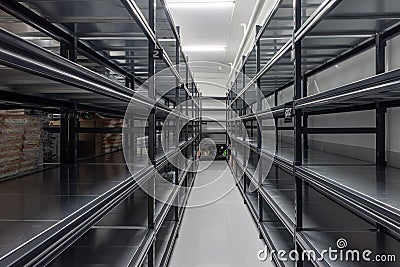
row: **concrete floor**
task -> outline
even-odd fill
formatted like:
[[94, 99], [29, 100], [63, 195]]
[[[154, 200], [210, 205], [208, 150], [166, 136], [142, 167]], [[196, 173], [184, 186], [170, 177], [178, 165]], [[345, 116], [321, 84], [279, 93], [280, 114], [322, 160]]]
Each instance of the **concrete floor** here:
[[[212, 198], [215, 199], [218, 193], [222, 196], [226, 193], [224, 197], [212, 203], [198, 207], [191, 207], [187, 208], [174, 249], [169, 265], [171, 267], [201, 267], [220, 267], [225, 266], [229, 267], [258, 266], [276, 266], [271, 262], [260, 262], [257, 257], [257, 252], [264, 248], [264, 241], [259, 239], [259, 232], [247, 208], [243, 203], [243, 199], [237, 187], [235, 187], [234, 179], [225, 161], [221, 161], [214, 163], [204, 171], [199, 172], [196, 179], [195, 186], [188, 201], [188, 206], [196, 206], [203, 202], [212, 200], [205, 198], [207, 190], [211, 191]], [[212, 187], [204, 187], [204, 185], [213, 181]]]

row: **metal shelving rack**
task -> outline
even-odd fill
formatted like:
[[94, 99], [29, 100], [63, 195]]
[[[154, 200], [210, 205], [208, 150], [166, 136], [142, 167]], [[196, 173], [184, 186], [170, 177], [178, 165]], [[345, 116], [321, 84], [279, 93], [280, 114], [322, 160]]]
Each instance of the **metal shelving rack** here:
[[[327, 0], [323, 1], [278, 1], [265, 25], [257, 27], [257, 34], [253, 50], [243, 58], [242, 72], [250, 78], [246, 79], [239, 74], [227, 96], [230, 109], [227, 113], [229, 141], [231, 146], [229, 163], [243, 195], [260, 229], [260, 235], [272, 250], [286, 244], [286, 248], [294, 248], [300, 253], [304, 250], [314, 251], [318, 255], [327, 243], [335, 246], [337, 238], [345, 237], [354, 249], [363, 249], [367, 243], [376, 251], [398, 254], [400, 213], [398, 207], [398, 190], [389, 187], [397, 183], [398, 169], [387, 167], [385, 142], [386, 114], [388, 108], [399, 107], [398, 83], [400, 78], [398, 70], [386, 71], [385, 61], [386, 43], [400, 34], [399, 16], [400, 4], [396, 1]], [[368, 78], [309, 96], [308, 80], [313, 76], [374, 48], [376, 75]], [[375, 134], [375, 162], [367, 162], [311, 149], [308, 142], [310, 134]], [[307, 126], [310, 116], [361, 111], [374, 110], [376, 114], [376, 127], [353, 127], [317, 128]], [[272, 164], [271, 171], [256, 192], [251, 192], [250, 187], [258, 184], [260, 174], [254, 172], [258, 160], [263, 167]], [[296, 262], [300, 264], [320, 266], [344, 266], [325, 257], [322, 262]], [[256, 95], [251, 91], [255, 83], [262, 92], [271, 109], [265, 109], [266, 103], [258, 103]], [[282, 131], [293, 132], [293, 141], [287, 144], [279, 137]], [[282, 101], [280, 97], [283, 91], [292, 92], [293, 99]], [[273, 136], [275, 145], [271, 148], [269, 138], [260, 138], [262, 134]], [[330, 221], [317, 218], [323, 209]], [[295, 262], [283, 262], [275, 259], [279, 266], [293, 265]], [[328, 201], [333, 202], [329, 209], [320, 204]], [[283, 118], [293, 122], [288, 126], [282, 123]], [[310, 196], [318, 194], [313, 203], [309, 201]], [[270, 120], [274, 120], [276, 128], [270, 128]], [[255, 124], [257, 131], [250, 132]], [[257, 119], [263, 123], [258, 125]], [[352, 262], [351, 267], [358, 263]]]
[[[0, 266], [40, 265], [71, 266], [71, 261], [113, 264], [118, 260], [130, 266], [141, 266], [145, 262], [150, 266], [166, 266], [184, 213], [184, 204], [189, 196], [197, 168], [197, 163], [187, 164], [183, 171], [174, 166], [171, 161], [178, 161], [180, 152], [189, 159], [196, 159], [201, 127], [199, 92], [180, 44], [179, 27], [175, 26], [164, 0], [136, 1], [129, 0], [95, 1], [4, 1], [0, 3], [0, 45], [1, 109], [26, 108], [61, 114], [61, 127], [47, 130], [60, 133], [61, 160], [58, 167], [28, 174], [22, 178], [3, 182], [3, 187], [23, 198], [34, 199], [31, 204], [21, 204], [21, 214], [15, 214], [12, 207], [3, 207], [1, 228], [10, 232], [12, 236], [23, 236], [20, 240], [11, 242], [6, 234], [0, 242], [1, 251]], [[133, 133], [132, 164], [136, 173], [130, 175], [122, 151], [86, 159], [79, 159], [77, 152], [78, 133], [122, 133], [123, 128], [89, 128], [79, 127], [78, 112], [95, 112], [112, 117], [123, 118], [130, 102], [136, 107], [132, 121], [147, 129], [145, 135]], [[167, 153], [159, 150], [163, 136], [160, 129], [169, 114], [175, 118], [165, 130], [171, 132], [183, 125], [183, 132], [175, 144], [169, 144]], [[155, 179], [156, 171], [164, 179], [183, 187], [179, 189], [165, 190], [165, 182]], [[165, 199], [165, 204], [144, 193], [140, 186], [145, 186], [152, 193]], [[166, 68], [170, 70], [152, 82], [146, 82], [151, 76]], [[109, 253], [115, 245], [120, 247], [110, 258], [103, 257], [105, 249]], [[18, 183], [20, 179], [27, 182], [26, 188]], [[179, 109], [173, 110], [185, 101], [189, 102]], [[95, 243], [93, 238], [100, 238], [103, 242]], [[33, 210], [23, 215], [24, 209]], [[51, 185], [58, 189], [50, 190]], [[7, 201], [7, 195], [1, 194]]]

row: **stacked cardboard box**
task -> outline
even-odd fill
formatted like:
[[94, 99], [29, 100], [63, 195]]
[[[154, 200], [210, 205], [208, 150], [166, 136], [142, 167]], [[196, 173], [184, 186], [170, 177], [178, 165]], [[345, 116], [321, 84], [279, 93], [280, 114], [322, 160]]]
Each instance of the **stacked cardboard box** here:
[[18, 174], [19, 173], [37, 168], [41, 155], [41, 140], [42, 124], [40, 116], [26, 115], [24, 110], [14, 110], [12, 111], [0, 111], [0, 177], [4, 177]]
[[[114, 133], [101, 133], [93, 134], [79, 134], [80, 148], [80, 152], [84, 154], [101, 154], [110, 152], [122, 149], [122, 134]], [[101, 116], [97, 114], [90, 114], [89, 118], [80, 118], [80, 127], [108, 128], [112, 128], [114, 127], [118, 128], [122, 127], [123, 123], [123, 119], [107, 118]]]
[[[122, 149], [122, 134], [116, 133], [109, 133], [105, 134], [96, 134], [96, 153], [106, 153], [117, 150]], [[98, 122], [98, 124], [102, 125], [100, 127], [106, 128], [110, 127], [114, 128], [121, 128], [123, 125], [123, 120], [121, 119], [115, 119], [103, 118], [99, 117]]]

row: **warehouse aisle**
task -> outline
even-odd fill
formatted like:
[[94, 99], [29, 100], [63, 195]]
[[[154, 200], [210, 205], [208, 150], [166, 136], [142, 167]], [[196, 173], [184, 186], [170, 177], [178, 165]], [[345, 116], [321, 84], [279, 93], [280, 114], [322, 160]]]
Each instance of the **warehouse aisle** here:
[[[238, 189], [234, 185], [234, 179], [225, 161], [219, 161], [214, 163], [204, 171], [199, 171], [196, 179], [195, 186], [202, 186], [206, 183], [219, 177], [221, 182], [215, 184], [219, 187], [228, 188], [234, 188], [227, 195], [214, 203], [200, 207], [192, 208], [187, 208], [185, 214], [169, 265], [170, 267], [205, 266], [227, 266], [232, 267], [236, 266], [240, 267], [247, 266], [274, 266], [273, 262], [260, 262], [257, 258], [257, 252], [264, 247], [264, 242], [258, 238], [258, 230], [247, 208], [243, 203], [243, 199]], [[203, 191], [194, 189], [188, 201], [189, 206], [198, 203], [198, 199], [202, 197]]]

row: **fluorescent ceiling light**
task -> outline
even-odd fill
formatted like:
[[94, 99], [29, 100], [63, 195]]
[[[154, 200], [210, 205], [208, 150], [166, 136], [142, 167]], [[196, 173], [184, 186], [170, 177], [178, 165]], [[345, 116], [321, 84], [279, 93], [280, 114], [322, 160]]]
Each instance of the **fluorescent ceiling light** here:
[[48, 37], [31, 36], [30, 36], [22, 36], [21, 38], [25, 40], [38, 40], [49, 41], [53, 40], [52, 38]]
[[106, 36], [100, 37], [100, 36], [98, 37], [79, 37], [79, 39], [89, 41], [93, 41], [110, 40], [148, 40], [148, 38], [146, 37], [142, 37], [124, 36], [111, 36], [113, 37]]
[[162, 39], [158, 39], [159, 42], [176, 42], [176, 39], [170, 38], [166, 38]]
[[217, 52], [226, 51], [226, 46], [185, 46], [181, 49], [186, 52]]
[[167, 2], [167, 6], [170, 8], [211, 8], [228, 7], [232, 7], [234, 4], [234, 0], [190, 0], [180, 1], [172, 0]]

